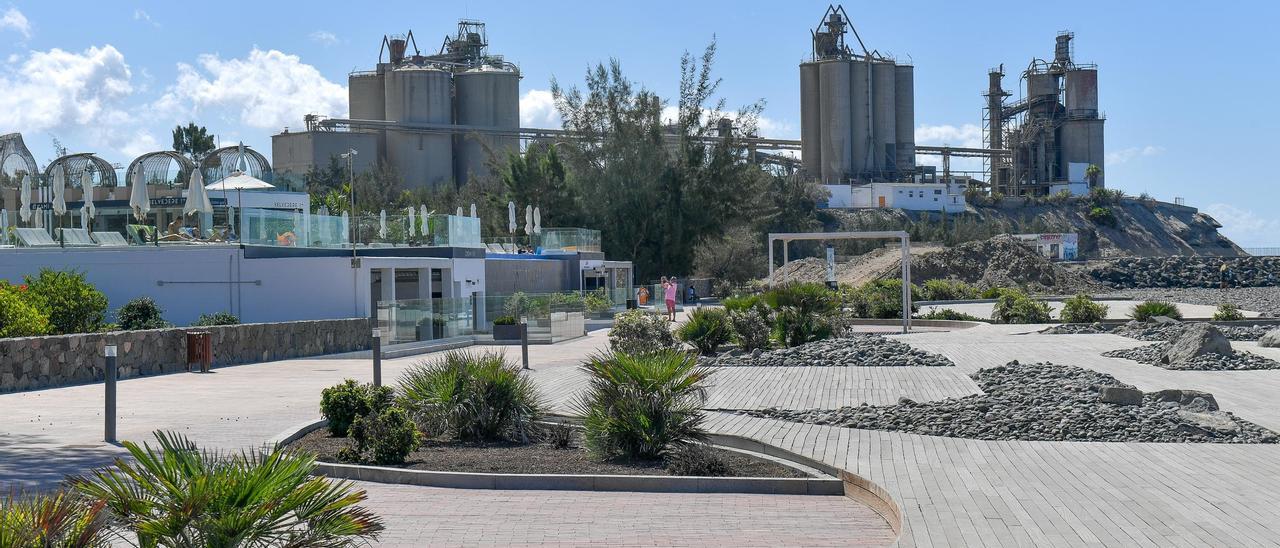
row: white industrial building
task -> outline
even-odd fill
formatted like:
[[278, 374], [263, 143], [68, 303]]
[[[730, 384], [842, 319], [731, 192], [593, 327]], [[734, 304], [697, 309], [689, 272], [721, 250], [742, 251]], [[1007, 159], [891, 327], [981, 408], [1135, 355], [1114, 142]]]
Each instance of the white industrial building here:
[[830, 194], [827, 204], [828, 208], [844, 209], [893, 208], [915, 211], [936, 211], [950, 213], [962, 212], [966, 209], [965, 186], [959, 183], [918, 183], [896, 182], [876, 182], [859, 185], [837, 184], [823, 186]]

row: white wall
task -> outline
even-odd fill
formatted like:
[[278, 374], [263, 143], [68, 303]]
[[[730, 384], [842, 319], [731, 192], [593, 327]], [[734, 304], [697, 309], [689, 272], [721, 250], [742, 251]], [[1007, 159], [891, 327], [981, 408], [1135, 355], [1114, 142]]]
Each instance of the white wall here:
[[827, 208], [850, 208], [855, 207], [852, 185], [844, 185], [823, 185], [830, 194], [827, 203]]

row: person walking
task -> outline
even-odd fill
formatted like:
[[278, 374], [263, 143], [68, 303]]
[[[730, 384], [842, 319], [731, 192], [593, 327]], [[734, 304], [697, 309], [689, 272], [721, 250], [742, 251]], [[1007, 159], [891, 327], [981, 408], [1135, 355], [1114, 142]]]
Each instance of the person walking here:
[[670, 278], [664, 278], [663, 289], [664, 287], [664, 297], [667, 310], [668, 319], [673, 322], [675, 321], [675, 305], [678, 288], [677, 280], [674, 276]]

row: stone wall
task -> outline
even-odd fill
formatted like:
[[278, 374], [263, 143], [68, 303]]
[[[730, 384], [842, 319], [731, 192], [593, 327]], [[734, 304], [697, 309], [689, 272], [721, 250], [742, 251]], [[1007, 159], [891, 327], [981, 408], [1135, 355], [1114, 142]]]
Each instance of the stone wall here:
[[53, 336], [0, 339], [0, 392], [38, 389], [100, 381], [104, 378], [103, 347], [116, 344], [118, 352], [117, 366], [120, 379], [186, 371], [186, 331], [208, 331], [212, 338], [214, 367], [363, 350], [369, 349], [369, 322], [362, 318], [350, 319], [306, 321], [205, 327], [193, 327]]

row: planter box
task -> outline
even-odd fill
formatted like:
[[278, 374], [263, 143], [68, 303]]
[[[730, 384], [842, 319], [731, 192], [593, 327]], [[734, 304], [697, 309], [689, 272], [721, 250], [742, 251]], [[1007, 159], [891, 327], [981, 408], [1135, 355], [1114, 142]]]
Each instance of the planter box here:
[[493, 338], [496, 340], [520, 340], [520, 328], [519, 324], [503, 325], [494, 324], [493, 327]]

